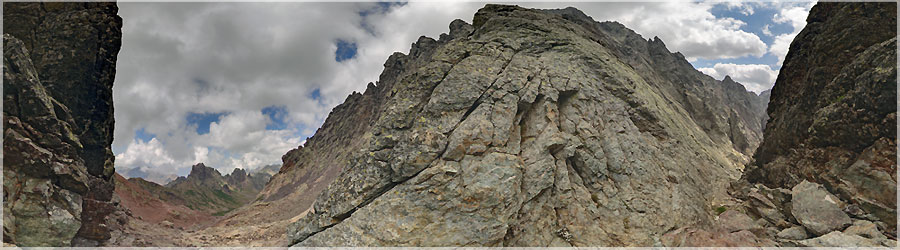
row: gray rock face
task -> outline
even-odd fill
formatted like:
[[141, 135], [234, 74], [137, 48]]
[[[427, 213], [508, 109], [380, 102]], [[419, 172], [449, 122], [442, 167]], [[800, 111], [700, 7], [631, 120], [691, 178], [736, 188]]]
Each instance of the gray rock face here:
[[112, 86], [115, 73], [115, 63], [121, 40], [121, 23], [115, 3], [3, 3], [4, 29], [4, 86], [3, 112], [4, 142], [3, 172], [4, 194], [4, 241], [22, 246], [46, 246], [97, 245], [110, 238], [107, 217], [116, 207], [112, 197], [114, 186], [112, 181], [114, 157], [110, 147], [113, 135]]
[[751, 188], [746, 198], [748, 208], [757, 216], [778, 227], [782, 228], [789, 227], [792, 218], [787, 216], [791, 214], [790, 202], [791, 200], [791, 191], [779, 188], [773, 189], [768, 188], [761, 184], [756, 184], [755, 187]]
[[778, 238], [790, 240], [800, 240], [807, 239], [809, 236], [805, 228], [801, 226], [792, 226], [794, 227], [787, 228], [781, 231], [776, 235]]
[[887, 240], [887, 237], [880, 232], [875, 224], [869, 221], [863, 220], [855, 220], [852, 225], [843, 231], [845, 234], [856, 235], [861, 236], [865, 238], [877, 240]]
[[896, 243], [893, 241], [888, 241], [869, 239], [858, 235], [846, 234], [839, 231], [834, 231], [822, 236], [815, 238], [799, 241], [799, 246], [804, 247], [896, 247]]
[[757, 224], [754, 220], [745, 214], [739, 212], [734, 210], [728, 210], [718, 216], [718, 222], [720, 227], [726, 232], [731, 233], [741, 231], [751, 231], [762, 232], [763, 228]]
[[798, 222], [806, 228], [811, 233], [815, 235], [822, 235], [834, 231], [838, 231], [843, 229], [852, 223], [848, 215], [843, 212], [839, 206], [840, 200], [835, 196], [827, 192], [821, 185], [805, 181], [792, 188], [792, 207], [791, 212]]
[[[678, 53], [670, 53], [658, 37], [647, 41], [618, 23], [597, 23], [575, 9], [541, 11], [510, 6], [488, 5], [475, 15], [473, 26], [454, 20], [450, 33], [439, 40], [421, 37], [407, 55], [396, 53], [389, 58], [380, 81], [361, 95], [353, 95], [333, 112], [308, 144], [285, 155], [285, 165], [261, 197], [274, 201], [290, 197], [291, 191], [279, 196], [277, 189], [296, 190], [278, 180], [329, 170], [327, 163], [343, 169], [316, 199], [311, 212], [287, 229], [291, 246], [659, 246], [662, 233], [686, 225], [711, 225], [715, 200], [724, 199], [727, 180], [736, 178], [759, 139], [761, 114], [748, 105], [759, 98], [732, 81], [717, 81], [697, 71]], [[342, 115], [362, 111], [355, 105], [384, 96], [379, 102], [364, 106], [372, 112], [353, 119]], [[349, 134], [348, 147], [336, 147], [324, 143], [338, 143]]]
[[863, 213], [884, 224], [883, 229], [896, 236], [897, 177], [896, 146], [897, 79], [896, 30], [897, 24], [896, 3], [828, 3], [822, 2], [812, 8], [807, 19], [807, 25], [793, 41], [771, 94], [768, 113], [771, 118], [766, 126], [764, 139], [755, 156], [759, 168], [748, 173], [748, 180], [779, 188], [788, 188], [805, 180], [820, 183], [842, 200], [859, 206]]

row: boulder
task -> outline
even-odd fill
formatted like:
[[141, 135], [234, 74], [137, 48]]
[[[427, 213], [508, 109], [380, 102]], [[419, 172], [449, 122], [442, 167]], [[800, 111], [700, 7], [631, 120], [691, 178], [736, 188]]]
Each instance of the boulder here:
[[845, 234], [862, 236], [862, 237], [870, 239], [883, 240], [887, 239], [887, 237], [879, 231], [876, 225], [870, 221], [862, 220], [855, 220], [852, 225], [843, 231]]
[[847, 234], [839, 231], [834, 231], [819, 237], [800, 241], [798, 242], [799, 246], [806, 247], [874, 247], [897, 246], [895, 241], [892, 246], [892, 241], [870, 239], [857, 235]]
[[858, 205], [861, 213], [853, 213], [885, 224], [884, 230], [896, 236], [897, 216], [897, 121], [897, 3], [879, 3], [820, 2], [809, 11], [806, 25], [791, 43], [779, 75], [771, 92], [764, 138], [754, 156], [756, 167], [745, 173], [750, 183], [762, 183], [771, 187], [790, 188], [805, 180], [821, 184], [844, 201]]
[[755, 232], [758, 234], [762, 234], [765, 230], [759, 225], [751, 218], [745, 214], [734, 210], [727, 210], [718, 216], [718, 225], [724, 232], [731, 233], [741, 231], [748, 231]]
[[809, 236], [807, 232], [804, 227], [800, 226], [794, 226], [785, 229], [779, 232], [776, 236], [777, 238], [791, 240], [800, 240], [807, 239]]
[[801, 225], [802, 225], [811, 233], [815, 235], [823, 235], [833, 231], [840, 231], [852, 223], [850, 217], [841, 210], [839, 199], [825, 190], [821, 185], [807, 181], [803, 181], [792, 189], [792, 207], [791, 212]]

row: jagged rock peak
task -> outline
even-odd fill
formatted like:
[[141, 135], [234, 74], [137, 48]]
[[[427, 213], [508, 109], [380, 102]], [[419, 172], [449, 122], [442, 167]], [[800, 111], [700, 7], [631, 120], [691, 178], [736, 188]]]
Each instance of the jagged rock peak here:
[[199, 163], [192, 166], [191, 170], [187, 178], [194, 178], [202, 180], [208, 179], [216, 177], [222, 177], [221, 173], [217, 170], [211, 167], [205, 166], [204, 163]]
[[[729, 179], [737, 177], [759, 139], [761, 113], [751, 106], [758, 96], [745, 91], [736, 91], [695, 70], [683, 57], [668, 51], [658, 39], [647, 40], [621, 25], [595, 22], [574, 9], [542, 10], [488, 4], [474, 15], [471, 34], [418, 39], [407, 55], [396, 53], [389, 57], [375, 89], [336, 107], [308, 143], [284, 156], [284, 165], [260, 196], [264, 202], [305, 201], [297, 195], [321, 191], [308, 214], [288, 228], [290, 244], [302, 246], [352, 245], [357, 246], [444, 246], [457, 245], [512, 246], [654, 245], [665, 231], [688, 224], [708, 225], [714, 218], [709, 204], [726, 198], [725, 187]], [[456, 20], [451, 26], [467, 27]]]
[[249, 176], [243, 169], [239, 168], [235, 168], [231, 173], [225, 176], [228, 180], [228, 182], [235, 183], [240, 183], [245, 181]]
[[230, 175], [235, 176], [247, 176], [247, 172], [240, 168], [235, 168]]

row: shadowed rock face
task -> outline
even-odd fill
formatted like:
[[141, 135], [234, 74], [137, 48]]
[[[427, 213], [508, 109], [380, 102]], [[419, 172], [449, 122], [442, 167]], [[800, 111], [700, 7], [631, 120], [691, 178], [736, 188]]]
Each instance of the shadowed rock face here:
[[[472, 26], [458, 19], [450, 24], [450, 34], [444, 34], [437, 40], [421, 36], [407, 55], [396, 53], [388, 59], [378, 84], [370, 85], [364, 94], [353, 94], [330, 114], [324, 125], [306, 145], [285, 154], [283, 167], [260, 197], [273, 203], [291, 199], [300, 189], [305, 196], [327, 184], [308, 215], [288, 227], [289, 244], [303, 246], [461, 246], [593, 246], [660, 245], [660, 235], [683, 225], [710, 225], [713, 204], [724, 197], [727, 180], [736, 179], [761, 138], [761, 99], [729, 79], [719, 82], [695, 70], [680, 53], [670, 53], [659, 38], [646, 40], [618, 23], [597, 23], [576, 9], [534, 10], [514, 6], [488, 5], [476, 14]], [[308, 203], [296, 203], [295, 209], [305, 210]]]
[[793, 41], [772, 92], [767, 114], [771, 117], [765, 129], [765, 137], [754, 158], [760, 168], [747, 172], [748, 181], [763, 183], [771, 187], [790, 188], [805, 180], [822, 184], [829, 191], [845, 201], [856, 204], [874, 220], [882, 221], [881, 229], [896, 235], [896, 113], [897, 109], [896, 96], [897, 59], [896, 52], [896, 3], [819, 3], [811, 9], [805, 28]]
[[116, 208], [112, 199], [113, 189], [114, 157], [110, 148], [114, 129], [112, 94], [116, 57], [121, 44], [121, 18], [116, 14], [118, 9], [114, 3], [4, 3], [4, 110], [4, 242], [11, 242], [23, 246], [44, 246], [97, 245], [109, 238], [107, 216]]

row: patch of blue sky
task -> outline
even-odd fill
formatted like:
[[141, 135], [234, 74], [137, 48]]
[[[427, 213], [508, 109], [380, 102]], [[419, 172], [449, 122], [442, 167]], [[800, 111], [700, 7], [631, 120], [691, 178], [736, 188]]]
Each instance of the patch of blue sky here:
[[260, 111], [265, 115], [269, 117], [269, 120], [266, 126], [266, 130], [283, 130], [288, 128], [287, 119], [287, 111], [286, 106], [267, 106]]
[[196, 132], [201, 135], [209, 133], [210, 124], [213, 122], [217, 122], [225, 115], [229, 112], [212, 113], [208, 112], [200, 113], [196, 113], [190, 112], [186, 117], [187, 122], [188, 126], [196, 126]]
[[357, 53], [357, 45], [355, 42], [351, 42], [343, 40], [338, 40], [336, 43], [337, 49], [335, 53], [335, 61], [340, 62], [351, 59], [355, 57]]
[[364, 9], [358, 12], [359, 16], [363, 17], [359, 25], [370, 34], [375, 36], [374, 29], [368, 22], [366, 17], [373, 14], [380, 14], [387, 13], [391, 8], [396, 7], [403, 6], [407, 4], [407, 2], [403, 1], [403, 2], [399, 1], [395, 2], [377, 2], [374, 6], [370, 8]]
[[[744, 31], [756, 34], [763, 42], [770, 46], [774, 40], [774, 36], [781, 34], [793, 32], [793, 28], [790, 23], [775, 23], [773, 19], [779, 10], [771, 8], [761, 8], [755, 4], [753, 14], [749, 15], [744, 14], [741, 9], [737, 8], [729, 9], [726, 4], [718, 4], [711, 9], [711, 13], [718, 18], [724, 18], [728, 17], [743, 21], [745, 23], [740, 29]], [[769, 27], [768, 29], [773, 36], [766, 35], [763, 31], [767, 24]]]
[[[747, 15], [741, 8], [730, 8], [724, 3], [715, 5], [711, 10], [711, 13], [718, 18], [733, 18], [746, 23], [739, 28], [743, 31], [755, 34], [768, 46], [771, 46], [774, 41], [775, 36], [792, 32], [793, 28], [790, 23], [775, 23], [773, 19], [779, 11], [778, 9], [768, 8], [751, 3], [747, 4], [753, 4], [753, 14]], [[778, 58], [769, 52], [760, 57], [750, 55], [737, 58], [725, 59], [698, 59], [690, 63], [696, 68], [711, 68], [717, 63], [746, 64], [760, 64], [767, 65], [776, 70], [780, 68], [777, 65]], [[766, 34], [764, 30], [767, 25], [771, 35]]]
[[320, 90], [319, 88], [315, 88], [310, 94], [310, 98], [317, 101], [321, 103], [321, 95]]
[[403, 6], [408, 3], [404, 1], [394, 1], [396, 2], [388, 1], [378, 2], [371, 8], [365, 9], [359, 12], [359, 16], [365, 17], [372, 14], [378, 14], [385, 13], [390, 10], [390, 8], [397, 6]]
[[146, 132], [145, 128], [142, 127], [135, 132], [135, 138], [140, 141], [145, 143], [150, 141], [151, 140], [156, 137], [156, 135], [151, 133]]

